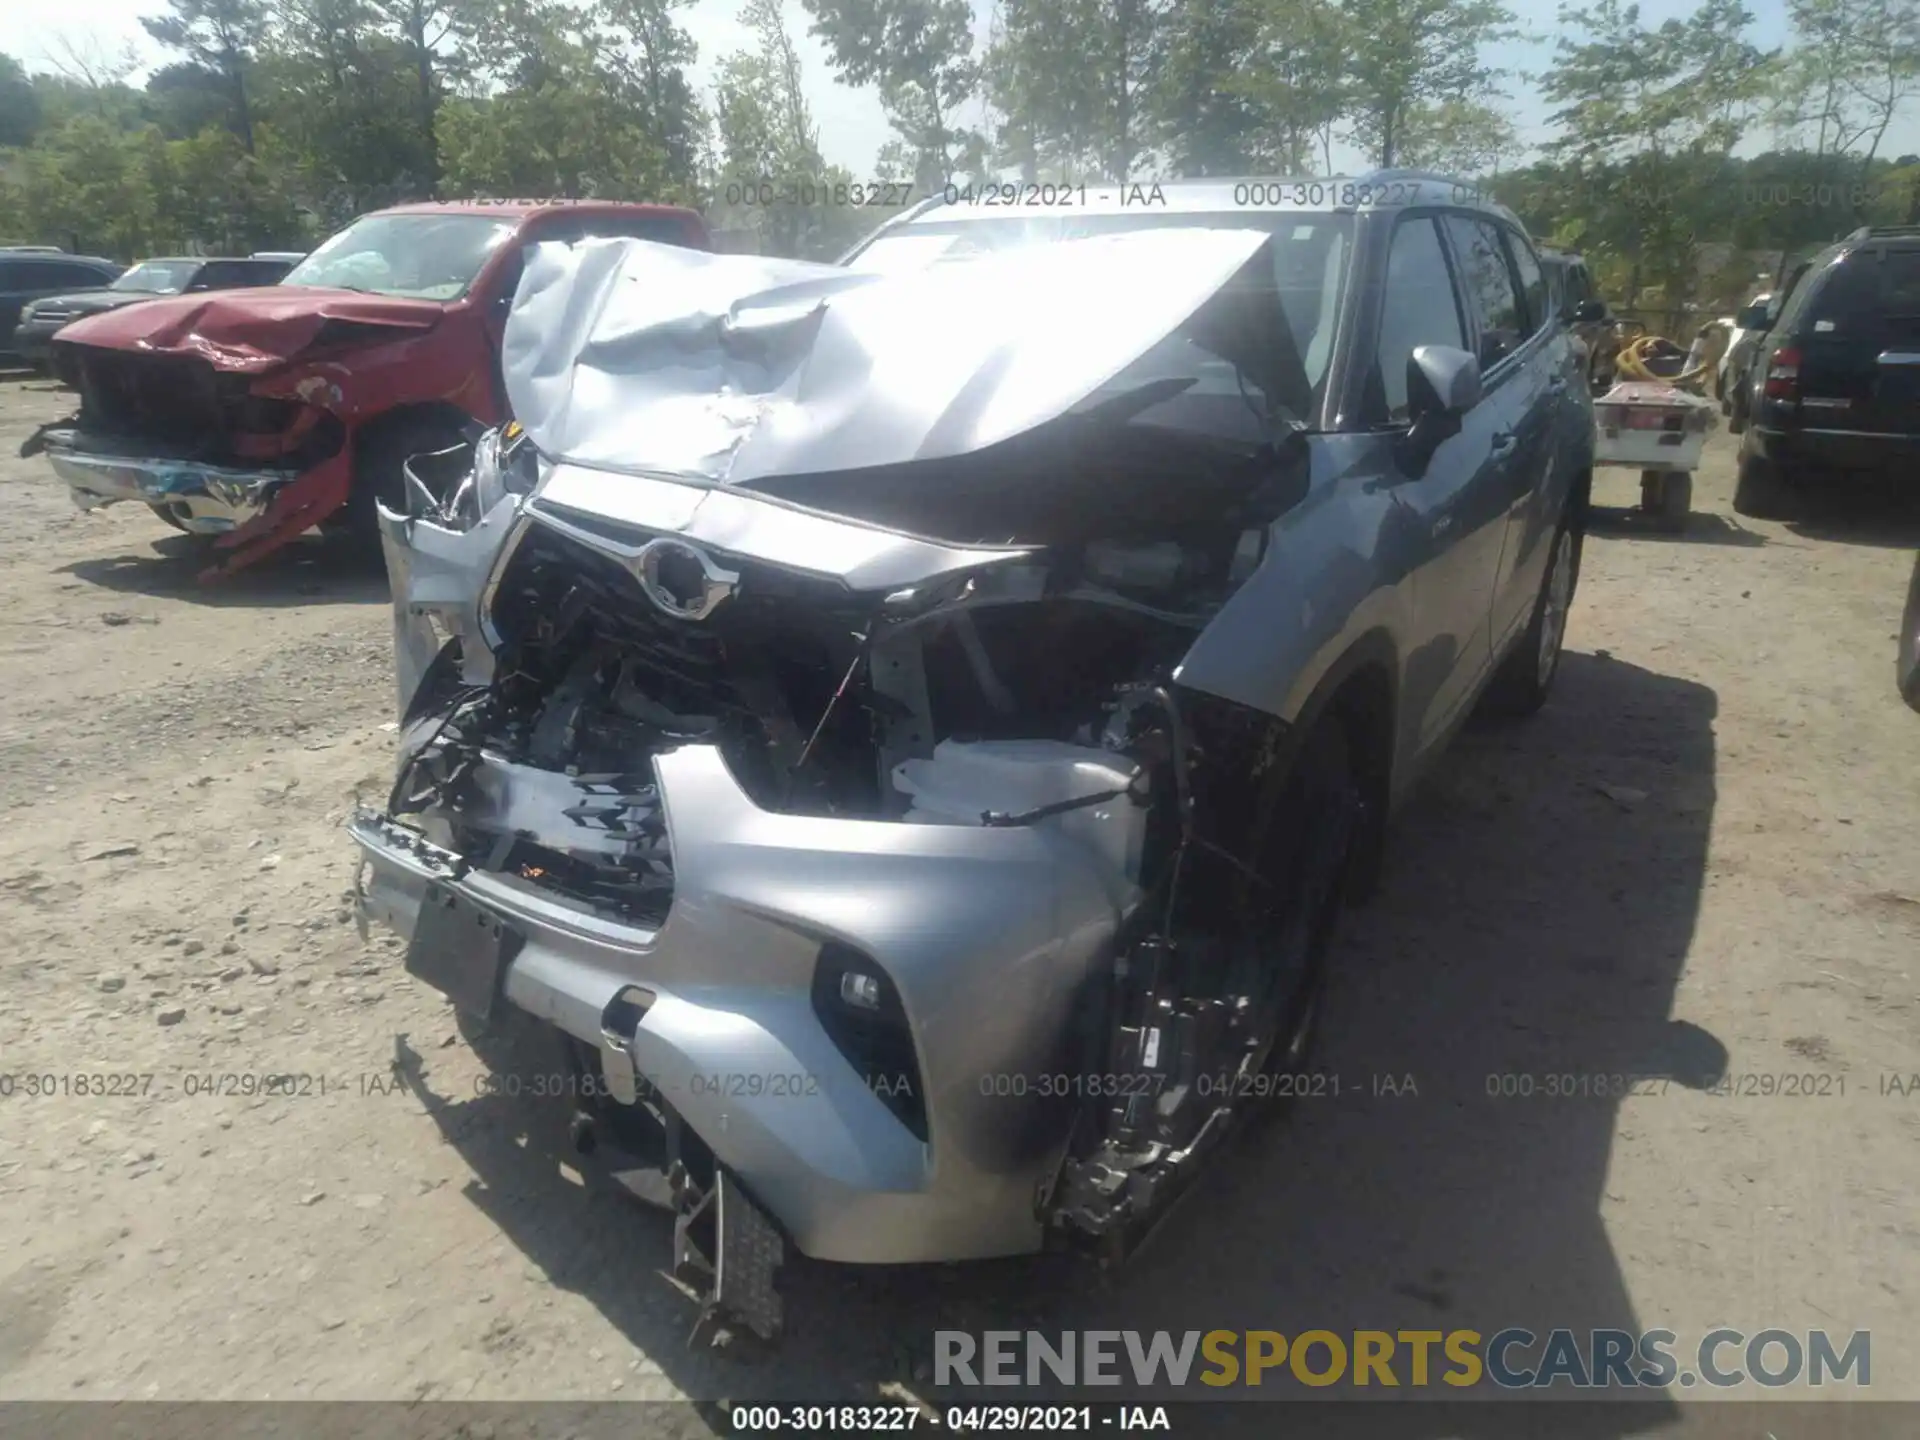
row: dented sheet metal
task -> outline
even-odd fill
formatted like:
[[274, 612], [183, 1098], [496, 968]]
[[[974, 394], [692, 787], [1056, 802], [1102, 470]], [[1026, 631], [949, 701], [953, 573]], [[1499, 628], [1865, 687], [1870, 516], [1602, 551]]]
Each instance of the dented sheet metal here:
[[1267, 242], [1265, 233], [1246, 229], [1169, 228], [1087, 238], [886, 275], [763, 257], [706, 254], [638, 240], [541, 246], [529, 263], [503, 343], [504, 380], [515, 414], [545, 455], [597, 468], [731, 484], [967, 454], [1019, 434], [1068, 412], [1183, 323]]
[[164, 297], [82, 319], [61, 332], [61, 338], [76, 343], [155, 354], [182, 354], [204, 359], [219, 370], [250, 374], [272, 370], [300, 355], [329, 332], [340, 335], [347, 326], [362, 340], [384, 329], [397, 338], [430, 329], [441, 321], [445, 307], [431, 302], [342, 291], [317, 298], [313, 288], [275, 286], [237, 291]]

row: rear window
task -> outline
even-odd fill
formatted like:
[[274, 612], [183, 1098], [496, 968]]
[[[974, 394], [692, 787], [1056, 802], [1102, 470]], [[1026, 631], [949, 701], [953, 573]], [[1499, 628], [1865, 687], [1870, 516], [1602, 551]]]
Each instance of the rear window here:
[[1826, 271], [1805, 301], [1803, 329], [1815, 334], [1873, 334], [1882, 331], [1885, 322], [1920, 320], [1920, 250], [1899, 249], [1881, 252], [1869, 247], [1846, 253]]

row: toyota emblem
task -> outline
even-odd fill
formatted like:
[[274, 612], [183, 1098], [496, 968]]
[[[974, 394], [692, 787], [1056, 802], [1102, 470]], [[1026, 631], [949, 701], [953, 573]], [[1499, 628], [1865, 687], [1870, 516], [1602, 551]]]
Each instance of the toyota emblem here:
[[703, 620], [734, 592], [739, 580], [738, 572], [723, 569], [698, 547], [677, 538], [663, 537], [650, 541], [638, 551], [630, 564], [647, 598], [663, 613], [678, 619]]

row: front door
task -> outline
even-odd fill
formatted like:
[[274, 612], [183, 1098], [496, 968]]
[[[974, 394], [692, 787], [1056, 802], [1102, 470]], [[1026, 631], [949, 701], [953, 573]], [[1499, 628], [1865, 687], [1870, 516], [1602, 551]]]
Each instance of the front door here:
[[[1461, 432], [1439, 445], [1421, 474], [1403, 476], [1392, 490], [1409, 528], [1409, 630], [1403, 666], [1402, 713], [1407, 739], [1423, 752], [1444, 737], [1483, 676], [1490, 655], [1488, 623], [1504, 528], [1504, 509], [1499, 479], [1510, 457], [1500, 437], [1511, 428], [1500, 402], [1491, 394], [1463, 418]], [[1458, 285], [1434, 216], [1414, 214], [1400, 218], [1391, 237], [1376, 355], [1377, 379], [1389, 423], [1409, 422], [1407, 364], [1416, 347], [1435, 345], [1475, 350], [1464, 286]]]

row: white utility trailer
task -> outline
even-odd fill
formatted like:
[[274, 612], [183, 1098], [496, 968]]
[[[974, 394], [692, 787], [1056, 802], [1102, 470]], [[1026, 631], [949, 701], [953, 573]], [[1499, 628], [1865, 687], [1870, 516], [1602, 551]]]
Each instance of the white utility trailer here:
[[1658, 517], [1671, 528], [1683, 528], [1691, 505], [1692, 473], [1698, 466], [1716, 408], [1709, 400], [1665, 382], [1632, 380], [1619, 382], [1593, 402], [1596, 428], [1596, 464], [1641, 470], [1641, 510]]

